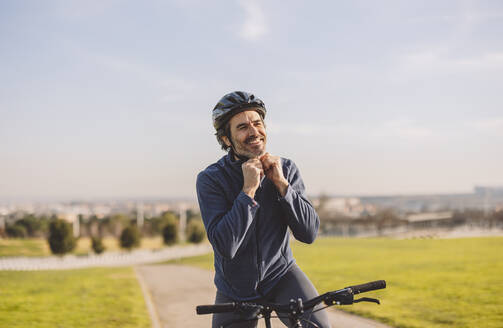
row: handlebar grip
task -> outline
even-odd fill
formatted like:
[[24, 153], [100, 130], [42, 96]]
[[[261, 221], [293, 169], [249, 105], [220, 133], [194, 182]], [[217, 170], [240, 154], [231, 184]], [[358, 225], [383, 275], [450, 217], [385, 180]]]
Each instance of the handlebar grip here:
[[347, 287], [345, 288], [350, 288], [353, 290], [353, 294], [357, 294], [374, 290], [382, 289], [386, 288], [386, 284], [385, 280], [377, 280], [379, 281], [375, 281], [363, 284], [352, 286]]
[[202, 314], [221, 313], [228, 312], [232, 312], [234, 311], [236, 307], [236, 303], [232, 302], [233, 303], [225, 303], [210, 305], [200, 305], [196, 307], [196, 313], [200, 315]]

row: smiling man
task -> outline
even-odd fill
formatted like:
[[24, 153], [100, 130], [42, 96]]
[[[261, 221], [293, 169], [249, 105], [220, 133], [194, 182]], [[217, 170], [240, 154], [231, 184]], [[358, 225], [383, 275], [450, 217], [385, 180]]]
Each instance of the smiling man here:
[[[312, 205], [305, 196], [305, 188], [299, 172], [293, 161], [266, 153], [267, 135], [264, 121], [266, 110], [264, 103], [251, 93], [236, 91], [223, 96], [213, 110], [213, 123], [218, 141], [227, 154], [199, 174], [196, 187], [200, 209], [209, 240], [214, 249], [215, 283], [217, 290], [215, 303], [249, 300], [287, 303], [291, 299], [308, 299], [319, 295], [308, 278], [295, 263], [289, 243], [290, 230], [296, 239], [305, 243], [311, 243], [315, 240], [319, 225], [319, 219]], [[306, 312], [303, 317], [320, 327], [330, 327], [325, 311]], [[213, 327], [218, 327], [227, 322], [238, 319], [244, 315], [229, 313], [222, 313], [213, 315]], [[232, 325], [231, 327], [256, 327], [256, 320]], [[287, 325], [288, 319], [280, 319]], [[310, 324], [303, 327], [315, 327]]]

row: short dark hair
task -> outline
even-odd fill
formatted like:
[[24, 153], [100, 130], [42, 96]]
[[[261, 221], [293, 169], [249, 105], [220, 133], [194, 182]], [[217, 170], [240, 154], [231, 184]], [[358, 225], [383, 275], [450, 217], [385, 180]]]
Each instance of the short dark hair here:
[[231, 147], [225, 144], [225, 143], [222, 138], [224, 136], [226, 136], [230, 141], [230, 124], [228, 120], [221, 128], [219, 128], [215, 134], [216, 137], [218, 142], [221, 146], [221, 148], [225, 151], [229, 151]]

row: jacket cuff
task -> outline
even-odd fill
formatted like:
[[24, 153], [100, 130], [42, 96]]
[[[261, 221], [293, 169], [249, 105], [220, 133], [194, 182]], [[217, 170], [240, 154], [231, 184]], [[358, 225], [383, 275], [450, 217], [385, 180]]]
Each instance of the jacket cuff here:
[[238, 194], [238, 195], [237, 199], [241, 202], [242, 202], [246, 205], [248, 205], [252, 207], [260, 207], [260, 205], [252, 198], [242, 191]]
[[293, 200], [293, 195], [294, 191], [290, 184], [288, 184], [285, 195], [282, 197], [279, 192], [277, 192], [278, 196], [278, 200], [281, 202], [291, 203]]

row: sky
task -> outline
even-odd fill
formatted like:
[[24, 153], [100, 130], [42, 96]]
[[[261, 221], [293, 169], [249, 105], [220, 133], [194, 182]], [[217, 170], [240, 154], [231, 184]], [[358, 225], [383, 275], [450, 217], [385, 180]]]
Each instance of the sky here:
[[472, 192], [474, 185], [503, 186], [503, 1], [276, 1], [242, 0], [238, 1], [168, 0], [130, 1], [0, 0], [0, 201], [27, 199], [47, 199], [152, 198], [195, 197], [195, 181], [198, 172], [225, 155], [216, 142], [210, 113], [222, 95], [239, 89], [253, 93], [264, 101], [267, 109], [268, 152], [294, 160], [301, 172], [309, 195], [382, 195]]

